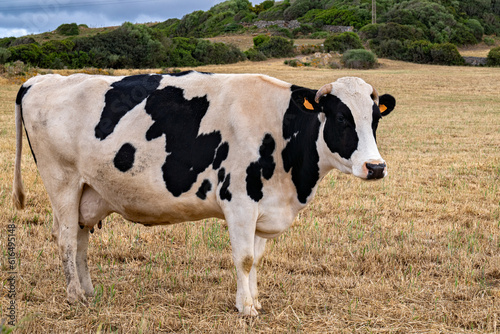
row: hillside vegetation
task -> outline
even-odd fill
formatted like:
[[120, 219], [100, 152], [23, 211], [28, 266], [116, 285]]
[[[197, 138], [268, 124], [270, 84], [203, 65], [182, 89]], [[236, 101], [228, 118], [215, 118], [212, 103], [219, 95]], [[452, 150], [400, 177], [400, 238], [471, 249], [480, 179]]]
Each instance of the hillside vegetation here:
[[[0, 38], [0, 64], [18, 61], [34, 66], [45, 68], [72, 68], [95, 67], [118, 68], [151, 68], [233, 63], [245, 59], [258, 60], [290, 53], [281, 47], [288, 48], [283, 41], [274, 40], [272, 47], [278, 49], [266, 52], [254, 48], [245, 54], [234, 46], [206, 41], [201, 39], [227, 34], [244, 34], [261, 32], [290, 39], [300, 37], [327, 39], [332, 34], [324, 30], [327, 25], [351, 26], [359, 32], [365, 44], [379, 56], [414, 62], [459, 65], [463, 62], [457, 57], [456, 46], [477, 44], [482, 41], [491, 45], [495, 44], [494, 38], [489, 36], [500, 36], [500, 0], [413, 0], [407, 1], [377, 0], [377, 24], [371, 24], [371, 0], [288, 0], [277, 2], [268, 0], [254, 6], [247, 0], [229, 0], [218, 4], [207, 11], [196, 11], [179, 19], [170, 19], [160, 23], [135, 25], [126, 23], [119, 27], [94, 30], [75, 23], [61, 25], [55, 32], [33, 36]], [[272, 25], [261, 31], [253, 23], [262, 20], [297, 20], [298, 24], [292, 29]]]

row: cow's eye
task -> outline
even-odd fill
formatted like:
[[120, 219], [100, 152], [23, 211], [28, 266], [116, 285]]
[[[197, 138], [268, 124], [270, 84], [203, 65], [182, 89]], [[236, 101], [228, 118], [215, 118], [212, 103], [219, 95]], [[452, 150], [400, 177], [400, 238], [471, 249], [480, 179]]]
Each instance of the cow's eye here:
[[344, 125], [346, 123], [346, 119], [345, 118], [342, 114], [338, 114], [336, 117], [336, 120], [338, 124], [340, 124]]

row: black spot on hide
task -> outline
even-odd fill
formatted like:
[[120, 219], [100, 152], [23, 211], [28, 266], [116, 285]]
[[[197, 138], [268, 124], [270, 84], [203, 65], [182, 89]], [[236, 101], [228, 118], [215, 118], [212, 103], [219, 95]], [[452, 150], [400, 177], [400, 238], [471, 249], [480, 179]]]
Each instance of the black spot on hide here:
[[357, 148], [359, 140], [356, 130], [355, 122], [350, 109], [341, 101], [336, 97], [328, 94], [321, 103], [324, 105], [324, 111], [326, 115], [326, 122], [323, 135], [326, 143], [332, 153], [338, 153], [343, 159], [349, 159]]
[[225, 177], [225, 178], [219, 193], [221, 199], [224, 200], [231, 201], [232, 197], [232, 195], [228, 188], [230, 184], [230, 173], [228, 173]]
[[198, 190], [196, 194], [200, 199], [205, 200], [209, 191], [211, 191], [212, 186], [210, 182], [210, 181], [205, 179]]
[[[182, 89], [175, 87], [168, 86], [152, 93], [146, 103], [146, 111], [155, 123], [146, 131], [146, 139], [149, 141], [165, 135], [166, 139], [165, 149], [168, 154], [162, 168], [163, 176], [167, 189], [176, 197], [189, 190], [196, 181], [199, 174], [216, 161], [218, 166], [224, 158], [225, 144], [220, 145], [222, 140], [219, 130], [204, 134], [199, 134], [200, 124], [208, 109], [209, 103], [206, 96], [200, 97], [195, 97], [190, 100], [186, 100]], [[221, 152], [216, 159], [216, 153]]]
[[319, 135], [320, 123], [318, 117], [318, 113], [304, 111], [295, 101], [293, 96], [294, 92], [299, 91], [303, 94], [305, 90], [314, 99], [316, 91], [296, 86], [291, 86], [292, 96], [290, 100], [288, 108], [284, 116], [283, 123], [283, 136], [288, 142], [282, 153], [283, 164], [286, 172], [291, 171], [292, 180], [296, 188], [299, 201], [305, 204], [314, 187], [319, 179], [319, 155], [317, 151], [316, 144]]
[[262, 187], [263, 188], [262, 176], [268, 181], [272, 176], [275, 168], [275, 163], [272, 155], [276, 146], [275, 142], [271, 134], [266, 134], [261, 145], [259, 150], [260, 158], [256, 161], [251, 163], [247, 168], [246, 187], [248, 196], [257, 202], [263, 197]]
[[217, 151], [213, 164], [213, 169], [216, 170], [220, 167], [222, 162], [227, 158], [229, 149], [229, 144], [226, 142], [225, 142], [221, 144], [217, 150]]
[[222, 200], [226, 200], [231, 201], [232, 197], [232, 196], [231, 192], [229, 192], [228, 188], [230, 184], [230, 174], [225, 175], [225, 170], [226, 169], [222, 168], [218, 171], [218, 184], [223, 183], [221, 188], [219, 192], [219, 196]]
[[105, 95], [105, 105], [99, 122], [95, 128], [95, 134], [96, 138], [103, 140], [113, 132], [116, 126], [123, 116], [147, 98], [152, 92], [156, 90], [163, 77], [160, 75], [137, 75], [125, 77], [119, 81], [113, 83]]
[[116, 168], [122, 172], [125, 172], [131, 169], [133, 166], [135, 158], [135, 154], [136, 150], [134, 146], [133, 146], [129, 143], [125, 143], [119, 150], [116, 155], [114, 159], [114, 164]]

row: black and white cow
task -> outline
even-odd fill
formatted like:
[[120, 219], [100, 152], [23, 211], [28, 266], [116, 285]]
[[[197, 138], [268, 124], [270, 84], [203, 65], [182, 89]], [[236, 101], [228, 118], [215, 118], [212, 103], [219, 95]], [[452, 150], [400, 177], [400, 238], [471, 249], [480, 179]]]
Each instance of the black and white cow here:
[[94, 292], [87, 264], [88, 232], [110, 213], [117, 212], [128, 220], [150, 226], [217, 217], [227, 221], [237, 275], [236, 307], [242, 314], [256, 316], [261, 306], [258, 300], [257, 271], [268, 238], [274, 238], [290, 227], [296, 215], [313, 197], [321, 179], [333, 168], [366, 179], [381, 179], [387, 174], [386, 165], [377, 148], [375, 134], [379, 119], [393, 110], [396, 100], [390, 95], [379, 96], [374, 88], [359, 78], [346, 77], [325, 85], [318, 91], [293, 85], [264, 75], [246, 74], [212, 74], [189, 71], [172, 75], [140, 75], [124, 77], [77, 75], [66, 76], [54, 75], [37, 76], [27, 81], [20, 89], [16, 101], [16, 160], [12, 199], [18, 209], [24, 208], [25, 197], [21, 177], [22, 122], [40, 174], [51, 201], [53, 212], [53, 235], [57, 239], [67, 284], [68, 301], [83, 300]]

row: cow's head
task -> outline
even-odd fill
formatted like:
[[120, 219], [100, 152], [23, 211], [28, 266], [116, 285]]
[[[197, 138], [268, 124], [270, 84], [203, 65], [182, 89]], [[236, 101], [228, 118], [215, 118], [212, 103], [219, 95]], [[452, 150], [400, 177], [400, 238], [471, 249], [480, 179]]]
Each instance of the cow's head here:
[[363, 179], [379, 179], [387, 176], [387, 167], [378, 150], [376, 142], [376, 132], [379, 119], [387, 115], [394, 109], [396, 102], [393, 96], [387, 94], [379, 96], [375, 89], [360, 78], [346, 77], [324, 86], [312, 97], [312, 92], [302, 91], [302, 94], [311, 96], [294, 96], [297, 102], [297, 98], [301, 101], [304, 109], [313, 112], [319, 112], [321, 121], [319, 153], [326, 163], [346, 173], [351, 173]]

